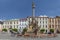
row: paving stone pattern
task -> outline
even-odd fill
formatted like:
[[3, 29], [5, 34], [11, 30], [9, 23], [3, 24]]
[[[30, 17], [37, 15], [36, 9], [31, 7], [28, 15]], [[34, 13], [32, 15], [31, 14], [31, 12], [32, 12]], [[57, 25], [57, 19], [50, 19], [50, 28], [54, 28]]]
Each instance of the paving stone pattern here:
[[58, 34], [58, 36], [53, 38], [49, 38], [47, 37], [43, 38], [39, 38], [27, 37], [21, 37], [11, 36], [10, 33], [4, 33], [0, 32], [0, 40], [60, 40], [60, 34]]

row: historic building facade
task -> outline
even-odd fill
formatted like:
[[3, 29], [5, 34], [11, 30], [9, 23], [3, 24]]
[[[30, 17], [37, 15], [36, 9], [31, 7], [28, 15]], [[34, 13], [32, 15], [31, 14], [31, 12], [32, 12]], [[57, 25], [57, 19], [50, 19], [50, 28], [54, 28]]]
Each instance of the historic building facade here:
[[55, 18], [49, 18], [49, 29], [54, 29], [55, 34], [56, 33], [58, 25], [57, 21], [59, 21]]
[[41, 29], [45, 29], [45, 33], [49, 32], [48, 31], [48, 25], [49, 27], [48, 22], [48, 18], [45, 14], [44, 16], [39, 16], [38, 19], [38, 25], [40, 28]]
[[58, 16], [57, 16], [53, 18], [49, 18], [49, 29], [54, 29], [55, 34], [58, 30], [60, 33], [60, 17]]
[[18, 29], [20, 25], [20, 23], [19, 19], [13, 19], [9, 20], [3, 20], [3, 27], [1, 28], [7, 28], [5, 29], [13, 28], [17, 28]]
[[6, 29], [13, 28], [11, 29], [17, 28], [19, 32], [20, 30], [20, 32], [26, 27], [28, 27], [28, 22], [26, 18], [24, 19], [25, 18], [21, 19], [15, 19], [5, 20], [1, 21], [4, 23], [2, 24], [1, 25], [1, 29], [6, 28]]
[[[41, 29], [45, 29], [45, 33], [49, 32], [50, 29], [54, 29], [54, 33], [55, 32], [59, 31], [60, 33], [60, 16], [52, 17], [54, 18], [50, 17], [49, 17], [45, 15], [41, 16], [35, 17], [36, 22], [37, 20], [37, 24], [40, 30]], [[29, 27], [31, 25], [29, 25], [32, 21], [32, 17], [26, 17], [28, 18], [18, 19], [14, 19], [8, 20], [4, 20], [0, 22], [0, 29], [7, 28], [5, 29], [9, 29], [11, 26], [11, 28], [15, 28], [20, 29], [21, 32], [25, 27], [26, 27], [30, 29], [33, 29]]]
[[[45, 29], [45, 32], [48, 32], [48, 25], [49, 27], [48, 22], [48, 18], [45, 14], [44, 16], [35, 17], [35, 19], [37, 22], [38, 27], [41, 29]], [[27, 21], [30, 23], [28, 23], [29, 25], [32, 21], [32, 17], [27, 17]]]
[[28, 27], [28, 22], [26, 18], [22, 19], [20, 19], [20, 22], [19, 31], [22, 32], [24, 28]]
[[57, 30], [58, 31], [60, 32], [60, 16], [56, 16], [56, 22], [55, 22]]
[[0, 31], [2, 31], [3, 23], [4, 22], [0, 21]]
[[[56, 33], [58, 30], [60, 33], [60, 17], [58, 16], [51, 18], [53, 17], [49, 17], [45, 15], [43, 16], [35, 17], [35, 20], [39, 23], [37, 23], [39, 28], [41, 29], [45, 29], [45, 33], [48, 33], [50, 29], [54, 29], [54, 33]], [[32, 21], [32, 17], [27, 17], [28, 24], [30, 24]], [[30, 27], [29, 29], [31, 29]]]

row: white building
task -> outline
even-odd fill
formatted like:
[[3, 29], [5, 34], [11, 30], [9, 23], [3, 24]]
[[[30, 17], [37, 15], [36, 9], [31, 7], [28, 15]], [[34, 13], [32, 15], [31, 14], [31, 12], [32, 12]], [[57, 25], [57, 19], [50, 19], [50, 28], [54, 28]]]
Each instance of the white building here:
[[40, 28], [41, 29], [45, 29], [45, 33], [46, 33], [50, 30], [48, 30], [49, 26], [48, 23], [49, 21], [48, 20], [49, 18], [45, 15], [41, 16], [39, 16], [38, 19], [38, 25]]
[[24, 28], [28, 27], [28, 23], [27, 19], [20, 19], [20, 27], [19, 25], [20, 32], [22, 32]]
[[5, 29], [13, 28], [17, 28], [18, 29], [20, 25], [20, 20], [18, 19], [12, 19], [10, 20], [4, 20], [3, 23], [3, 27], [1, 28], [7, 28]]
[[0, 23], [0, 31], [2, 31], [2, 27], [3, 27], [2, 24], [3, 26], [3, 22], [1, 20]]
[[18, 30], [18, 31], [22, 32], [22, 30], [26, 27], [28, 27], [28, 23], [27, 19], [12, 19], [10, 20], [3, 20], [2, 29], [4, 28], [9, 29], [10, 28], [14, 28], [12, 29], [17, 28]]

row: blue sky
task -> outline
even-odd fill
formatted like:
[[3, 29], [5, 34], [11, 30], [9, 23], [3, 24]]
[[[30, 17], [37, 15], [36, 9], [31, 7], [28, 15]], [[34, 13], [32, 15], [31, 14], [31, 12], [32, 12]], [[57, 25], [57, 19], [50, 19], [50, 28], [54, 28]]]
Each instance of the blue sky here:
[[[26, 18], [27, 16], [31, 16], [32, 14], [32, 0], [0, 0], [0, 19], [9, 19], [22, 18]], [[36, 7], [35, 11], [36, 9], [35, 13], [36, 11], [35, 15], [37, 16], [41, 15], [54, 16], [58, 16], [56, 15], [60, 16], [60, 0], [34, 0]]]

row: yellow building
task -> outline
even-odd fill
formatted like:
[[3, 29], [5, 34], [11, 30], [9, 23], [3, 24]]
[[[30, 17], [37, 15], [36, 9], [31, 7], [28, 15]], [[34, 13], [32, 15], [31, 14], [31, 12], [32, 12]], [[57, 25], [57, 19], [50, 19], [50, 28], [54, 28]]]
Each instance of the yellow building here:
[[56, 16], [56, 21], [57, 21], [56, 23], [57, 25], [56, 24], [57, 30], [58, 31], [60, 32], [60, 16]]

